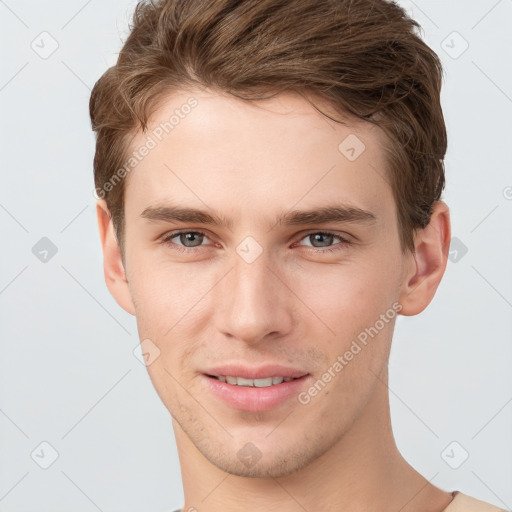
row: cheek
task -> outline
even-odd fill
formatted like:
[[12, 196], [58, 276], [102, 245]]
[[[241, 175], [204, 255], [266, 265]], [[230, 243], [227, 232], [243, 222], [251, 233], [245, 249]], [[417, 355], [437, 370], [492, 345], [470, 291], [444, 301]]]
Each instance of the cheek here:
[[335, 334], [332, 338], [348, 340], [350, 336], [375, 323], [392, 305], [394, 301], [397, 288], [397, 275], [398, 269], [380, 259], [365, 258], [366, 261], [341, 263], [332, 265], [319, 265], [301, 269], [293, 279], [293, 289], [308, 307], [304, 311], [310, 310]]
[[150, 339], [160, 351], [160, 357], [147, 368], [157, 389], [170, 378], [165, 369], [175, 374], [178, 369], [180, 373], [185, 374], [190, 366], [190, 359], [198, 348], [197, 344], [205, 335], [201, 335], [211, 325], [212, 307], [209, 292], [222, 277], [222, 273], [205, 267], [201, 270], [197, 264], [179, 264], [140, 258], [133, 267], [138, 270], [132, 277], [130, 287], [135, 304], [137, 327], [140, 340]]
[[[140, 257], [138, 261], [134, 259], [132, 268], [137, 269], [130, 281], [130, 289], [135, 299], [137, 328], [140, 340], [150, 339], [158, 352], [158, 357], [146, 368], [155, 389], [167, 408], [178, 414], [182, 403], [187, 403], [187, 395], [176, 381], [189, 376], [188, 361], [195, 347], [196, 318], [203, 306], [201, 299], [213, 284], [206, 280], [193, 271], [193, 265], [174, 265], [164, 262], [156, 263]], [[194, 371], [190, 368], [191, 376]]]
[[[326, 267], [317, 273], [303, 272], [304, 277], [300, 281], [303, 285], [297, 293], [322, 321], [311, 315], [305, 327], [310, 333], [309, 338], [319, 337], [318, 331], [312, 327], [319, 326], [323, 333], [321, 347], [325, 354], [328, 362], [319, 377], [330, 370], [335, 376], [326, 388], [333, 394], [322, 392], [323, 398], [318, 402], [318, 406], [327, 405], [333, 399], [343, 407], [350, 407], [367, 396], [386, 362], [389, 355], [396, 311], [393, 305], [396, 300], [396, 270], [387, 262], [377, 259], [369, 259], [367, 263], [362, 261], [351, 265]], [[329, 329], [323, 329], [323, 325], [327, 325]], [[324, 381], [331, 377], [326, 375]]]
[[159, 326], [163, 328], [164, 324], [169, 328], [186, 315], [196, 305], [215, 282], [215, 276], [207, 272], [201, 272], [195, 264], [179, 264], [139, 257], [133, 259], [132, 268], [136, 269], [130, 280], [130, 290], [135, 299], [137, 311], [137, 317], [146, 323], [150, 322], [155, 327]]

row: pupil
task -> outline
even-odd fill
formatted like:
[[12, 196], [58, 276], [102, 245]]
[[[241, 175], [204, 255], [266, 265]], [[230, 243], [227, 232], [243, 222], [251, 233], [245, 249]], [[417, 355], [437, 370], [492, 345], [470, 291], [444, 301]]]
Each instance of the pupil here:
[[[193, 238], [196, 237], [201, 236], [200, 234], [196, 233], [186, 233], [181, 236], [184, 237], [187, 243], [188, 242], [194, 242]], [[183, 238], [182, 241], [183, 243]], [[186, 243], [185, 244], [186, 246]]]
[[[321, 238], [327, 238], [327, 241], [330, 241], [334, 235], [326, 234], [315, 234], [317, 235], [313, 235], [317, 240], [318, 241], [322, 242]], [[320, 238], [320, 240], [317, 239]]]

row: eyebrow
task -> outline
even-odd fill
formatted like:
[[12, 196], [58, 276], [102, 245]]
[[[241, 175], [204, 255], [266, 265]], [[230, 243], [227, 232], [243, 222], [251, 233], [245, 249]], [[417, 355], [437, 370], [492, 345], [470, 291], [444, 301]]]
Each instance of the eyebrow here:
[[[355, 223], [371, 225], [376, 223], [377, 217], [373, 212], [352, 206], [344, 205], [332, 205], [308, 210], [294, 210], [283, 213], [275, 220], [274, 225], [296, 226], [309, 224], [336, 223]], [[141, 217], [153, 221], [196, 223], [217, 226], [227, 226], [230, 230], [233, 226], [233, 220], [216, 213], [194, 208], [167, 205], [163, 206], [149, 206], [141, 213]]]

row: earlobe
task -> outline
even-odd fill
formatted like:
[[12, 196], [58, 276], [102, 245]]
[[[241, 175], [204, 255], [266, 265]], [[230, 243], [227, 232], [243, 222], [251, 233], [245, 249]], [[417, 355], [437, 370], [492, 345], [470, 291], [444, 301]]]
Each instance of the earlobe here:
[[103, 254], [103, 262], [105, 282], [110, 292], [116, 301], [124, 310], [135, 316], [135, 309], [133, 303], [119, 246], [115, 233], [111, 216], [104, 199], [98, 199], [96, 203], [96, 208], [98, 227]]
[[429, 224], [423, 229], [416, 232], [415, 237], [415, 254], [410, 254], [410, 263], [404, 276], [399, 301], [402, 306], [400, 314], [406, 316], [416, 315], [423, 311], [432, 300], [445, 271], [448, 258], [451, 235], [449, 208], [443, 201], [436, 201]]

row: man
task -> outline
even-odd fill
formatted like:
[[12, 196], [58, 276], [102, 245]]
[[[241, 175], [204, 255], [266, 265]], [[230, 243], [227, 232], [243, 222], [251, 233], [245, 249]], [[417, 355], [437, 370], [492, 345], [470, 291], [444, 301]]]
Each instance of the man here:
[[90, 101], [91, 121], [98, 138], [94, 163], [98, 220], [107, 286], [121, 307], [135, 316], [150, 378], [173, 419], [185, 493], [184, 511], [388, 511], [417, 512], [496, 511], [500, 509], [460, 493], [439, 489], [414, 470], [400, 455], [391, 432], [387, 365], [396, 315], [418, 315], [432, 300], [446, 267], [451, 232], [448, 206], [440, 199], [444, 184], [445, 127], [440, 103], [441, 65], [435, 53], [415, 34], [416, 25], [397, 5], [383, 0], [209, 0], [171, 0], [137, 4], [130, 34], [115, 65], [96, 82]]

